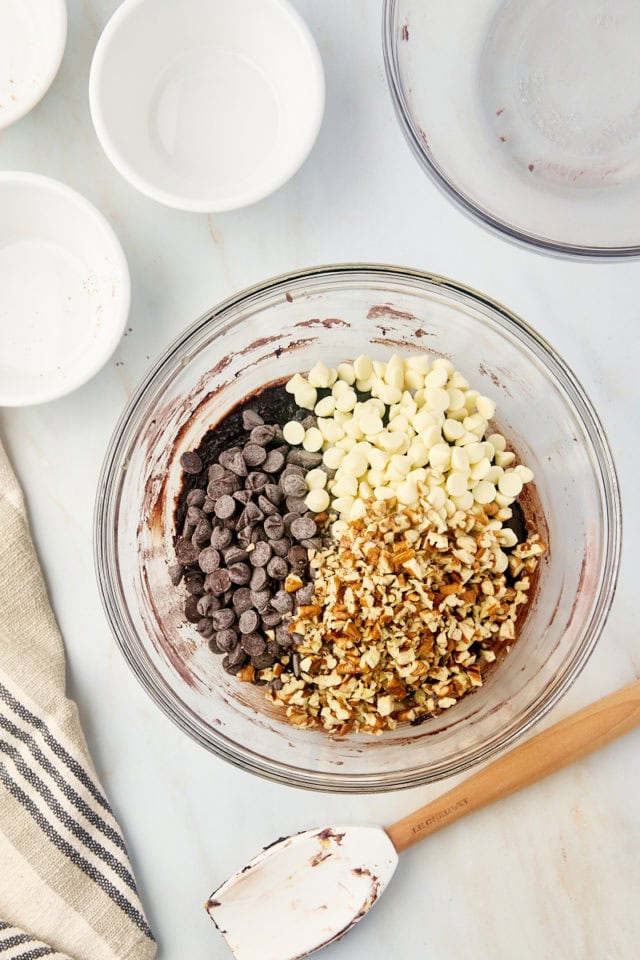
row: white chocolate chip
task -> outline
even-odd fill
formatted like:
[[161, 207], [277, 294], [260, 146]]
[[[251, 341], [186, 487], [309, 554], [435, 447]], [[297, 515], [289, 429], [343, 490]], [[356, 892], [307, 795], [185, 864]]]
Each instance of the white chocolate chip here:
[[328, 477], [325, 471], [319, 468], [311, 469], [306, 475], [305, 479], [308, 490], [319, 489], [323, 489], [326, 485]]
[[305, 433], [302, 445], [305, 450], [309, 452], [317, 452], [322, 448], [324, 441], [321, 431], [316, 427], [310, 427]]
[[313, 410], [317, 401], [317, 393], [316, 389], [304, 381], [296, 390], [294, 394], [296, 405], [304, 409]]
[[519, 465], [514, 468], [516, 473], [520, 478], [524, 484], [531, 482], [534, 478], [533, 471], [527, 467], [523, 465]]
[[326, 388], [330, 386], [331, 376], [331, 372], [327, 366], [322, 362], [318, 362], [310, 369], [307, 378], [310, 385], [316, 388]]
[[305, 430], [301, 423], [297, 421], [290, 421], [283, 427], [283, 436], [286, 442], [291, 445], [298, 445], [302, 443], [305, 437]]
[[330, 506], [330, 497], [326, 490], [322, 489], [311, 489], [304, 501], [309, 510], [315, 513], [322, 513]]
[[503, 452], [506, 448], [506, 441], [504, 437], [500, 434], [493, 434], [487, 437], [487, 441], [493, 445], [495, 452]]
[[357, 400], [357, 395], [352, 389], [341, 392], [336, 399], [335, 405], [337, 410], [341, 412], [350, 412], [355, 407]]
[[328, 469], [333, 470], [337, 470], [340, 466], [346, 454], [344, 450], [334, 446], [330, 446], [323, 452], [323, 462]]
[[513, 470], [509, 470], [502, 475], [498, 482], [498, 489], [503, 496], [516, 498], [519, 495], [523, 487], [523, 483], [519, 475]]
[[449, 396], [448, 391], [440, 387], [427, 387], [425, 390], [425, 394], [427, 406], [433, 410], [440, 412], [445, 411], [449, 405]]
[[495, 415], [496, 405], [492, 399], [481, 395], [476, 399], [476, 408], [479, 415], [488, 421]]
[[316, 403], [314, 411], [318, 417], [330, 417], [333, 413], [335, 409], [335, 397], [331, 396], [326, 396]]
[[372, 376], [373, 370], [372, 361], [367, 355], [360, 355], [354, 362], [353, 366], [356, 379], [360, 380], [364, 380]]
[[286, 392], [290, 394], [294, 394], [300, 387], [306, 383], [306, 380], [297, 372], [287, 383], [285, 387]]
[[495, 485], [487, 480], [480, 480], [472, 491], [475, 501], [480, 504], [487, 504], [495, 501], [496, 491], [497, 493]]
[[351, 386], [355, 382], [356, 376], [353, 364], [347, 363], [342, 363], [338, 365], [337, 372], [339, 380], [346, 383]]

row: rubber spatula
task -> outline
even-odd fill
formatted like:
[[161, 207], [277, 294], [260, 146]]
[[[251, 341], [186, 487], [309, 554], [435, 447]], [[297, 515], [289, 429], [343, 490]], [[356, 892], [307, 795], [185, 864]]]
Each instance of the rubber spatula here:
[[399, 853], [448, 824], [541, 779], [614, 740], [640, 724], [640, 680], [565, 719], [501, 757], [442, 796], [389, 827], [354, 825], [336, 825], [304, 832], [275, 842], [217, 889], [205, 906], [237, 960], [298, 960], [341, 937], [370, 910], [385, 889], [396, 869]]

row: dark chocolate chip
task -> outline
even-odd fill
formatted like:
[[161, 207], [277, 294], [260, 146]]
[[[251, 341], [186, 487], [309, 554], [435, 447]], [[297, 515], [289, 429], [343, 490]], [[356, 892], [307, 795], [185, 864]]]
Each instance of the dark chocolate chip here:
[[269, 481], [268, 475], [260, 471], [255, 471], [250, 473], [249, 473], [245, 481], [245, 488], [257, 492], [263, 490]]
[[196, 623], [202, 618], [198, 610], [198, 598], [190, 595], [185, 604], [185, 614], [188, 621], [192, 623]]
[[288, 463], [284, 469], [282, 474], [281, 481], [286, 477], [295, 475], [304, 478], [305, 474], [305, 470], [299, 465]]
[[285, 530], [285, 526], [282, 518], [278, 515], [274, 515], [265, 517], [264, 526], [264, 530], [270, 540], [277, 540], [281, 538]]
[[273, 665], [275, 661], [274, 657], [265, 651], [265, 652], [257, 656], [251, 657], [251, 662], [256, 670], [263, 670]]
[[213, 528], [211, 536], [211, 544], [214, 548], [221, 549], [225, 549], [232, 541], [232, 533], [230, 530], [218, 525]]
[[300, 421], [305, 430], [311, 429], [313, 427], [317, 426], [317, 421], [316, 417], [312, 414], [308, 414]]
[[180, 463], [184, 472], [189, 474], [196, 475], [202, 471], [203, 467], [202, 460], [198, 454], [194, 452], [185, 452], [180, 458]]
[[283, 685], [283, 681], [278, 677], [272, 679], [268, 684], [268, 689], [274, 692], [277, 692], [282, 689]]
[[252, 606], [261, 614], [267, 612], [270, 608], [272, 593], [269, 589], [258, 591], [251, 591]]
[[242, 634], [250, 634], [254, 632], [258, 629], [260, 622], [259, 616], [255, 609], [251, 609], [243, 612], [239, 619], [239, 629]]
[[186, 518], [183, 525], [182, 534], [182, 539], [187, 540], [191, 540], [192, 536], [195, 531], [195, 525], [190, 523]]
[[279, 484], [269, 483], [264, 487], [265, 494], [271, 503], [277, 506], [284, 500], [284, 493]]
[[283, 590], [278, 590], [271, 599], [271, 607], [280, 613], [289, 613], [293, 608], [294, 604], [294, 600], [292, 595]]
[[299, 655], [295, 650], [292, 656], [292, 667], [295, 679], [299, 679], [301, 675], [300, 666], [300, 660]]
[[294, 474], [290, 474], [282, 478], [282, 487], [287, 497], [293, 497], [304, 498], [307, 494], [307, 487], [303, 478]]
[[183, 576], [184, 572], [184, 567], [181, 563], [176, 563], [169, 566], [168, 570], [171, 581], [174, 586], [177, 586], [180, 582]]
[[196, 545], [201, 548], [210, 543], [212, 531], [212, 527], [209, 521], [205, 518], [198, 523], [195, 530], [191, 541]]
[[308, 510], [304, 499], [290, 496], [286, 498], [286, 507], [289, 512], [299, 515], [304, 515]]
[[246, 561], [248, 557], [248, 552], [238, 545], [232, 545], [224, 550], [223, 555], [226, 565], [229, 566], [236, 563]]
[[189, 492], [186, 498], [186, 502], [188, 506], [202, 507], [205, 501], [206, 495], [204, 490], [197, 488]]
[[269, 543], [262, 541], [256, 543], [254, 549], [249, 556], [249, 563], [254, 567], [262, 567], [267, 565], [272, 555], [272, 549]]
[[258, 426], [261, 426], [264, 422], [263, 418], [255, 410], [249, 409], [245, 409], [242, 413], [243, 428], [247, 431], [249, 431]]
[[198, 621], [196, 627], [197, 631], [206, 639], [212, 636], [214, 632], [213, 624], [210, 618], [204, 617]]
[[287, 558], [292, 567], [296, 571], [303, 571], [306, 567], [308, 563], [308, 556], [307, 551], [302, 545], [296, 545], [291, 547], [287, 554]]
[[210, 574], [219, 568], [221, 560], [220, 553], [213, 547], [209, 546], [200, 552], [198, 559], [199, 566], [202, 571], [207, 574]]
[[233, 516], [236, 508], [236, 503], [231, 495], [221, 495], [215, 505], [214, 511], [217, 517], [221, 519], [227, 519]]
[[256, 467], [262, 465], [265, 461], [267, 457], [267, 453], [263, 447], [253, 443], [248, 443], [244, 449], [243, 454], [244, 460], [247, 466], [252, 467]]
[[313, 582], [308, 584], [306, 584], [295, 593], [295, 600], [298, 605], [305, 605], [309, 604], [313, 601], [315, 594], [315, 588]]
[[271, 450], [268, 454], [262, 465], [264, 471], [271, 474], [278, 473], [283, 468], [285, 461], [284, 455], [279, 450]]
[[239, 477], [246, 477], [248, 473], [247, 465], [244, 459], [243, 453], [239, 450], [231, 455], [225, 463], [225, 466], [233, 473]]
[[259, 591], [265, 588], [268, 583], [268, 576], [267, 571], [264, 567], [254, 568], [251, 576], [250, 587], [252, 591]]
[[251, 533], [251, 543], [255, 544], [259, 542], [265, 542], [269, 539], [266, 534], [262, 525], [258, 524], [252, 528]]
[[233, 609], [226, 608], [215, 610], [210, 614], [215, 630], [223, 630], [231, 627], [235, 623], [236, 615]]
[[319, 466], [322, 462], [322, 454], [319, 452], [310, 452], [305, 450], [293, 449], [287, 456], [287, 462], [291, 464], [301, 466], [307, 470]]
[[321, 537], [314, 537], [316, 538], [305, 539], [301, 540], [301, 545], [309, 550], [319, 551], [323, 549], [324, 545], [323, 541]]
[[257, 445], [263, 447], [269, 444], [275, 437], [275, 428], [271, 425], [258, 425], [250, 432], [250, 443], [253, 445]]
[[184, 565], [189, 565], [198, 562], [199, 548], [190, 541], [192, 540], [178, 539], [176, 543], [175, 549], [177, 560]]
[[238, 562], [228, 566], [229, 575], [232, 583], [238, 585], [244, 585], [248, 584], [251, 578], [251, 569], [246, 563]]
[[223, 594], [230, 588], [231, 582], [229, 574], [226, 569], [219, 569], [212, 571], [209, 578], [211, 585], [210, 591], [217, 596]]
[[276, 556], [273, 556], [269, 561], [266, 568], [269, 575], [275, 579], [280, 580], [284, 580], [289, 572], [289, 568], [288, 564], [284, 558]]
[[204, 585], [204, 577], [196, 572], [193, 571], [185, 576], [185, 590], [191, 595], [198, 597], [202, 596], [205, 592]]
[[234, 666], [246, 663], [247, 658], [239, 643], [238, 643], [236, 647], [229, 652], [228, 657], [229, 665]]
[[235, 500], [244, 505], [250, 502], [252, 495], [252, 491], [244, 489], [234, 492], [233, 496]]
[[237, 646], [238, 636], [235, 630], [228, 628], [220, 630], [218, 630], [215, 637], [217, 645], [222, 651], [231, 651]]
[[251, 544], [251, 538], [252, 528], [248, 526], [240, 529], [237, 533], [237, 538], [238, 542], [241, 546], [245, 547]]
[[278, 515], [278, 509], [264, 494], [259, 494], [257, 503], [265, 517], [268, 516]]
[[291, 546], [291, 540], [287, 537], [282, 537], [271, 541], [270, 543], [273, 553], [278, 556], [285, 557], [287, 554]]
[[295, 539], [300, 540], [306, 539], [314, 536], [317, 530], [317, 526], [314, 520], [309, 517], [300, 517], [292, 522], [291, 527], [291, 532]]
[[200, 521], [207, 519], [201, 508], [196, 506], [189, 506], [186, 513], [186, 521], [195, 528]]
[[215, 463], [208, 467], [208, 482], [216, 481], [225, 476], [227, 472], [225, 468], [219, 463]]
[[275, 632], [275, 637], [277, 642], [281, 648], [286, 649], [290, 647], [293, 644], [292, 635], [288, 630], [287, 626], [282, 624], [276, 627]]
[[213, 513], [215, 505], [215, 500], [208, 496], [207, 496], [203, 504], [202, 508], [204, 513], [209, 514]]
[[239, 525], [244, 526], [252, 526], [258, 523], [264, 519], [264, 515], [259, 506], [253, 502], [249, 502], [243, 511], [239, 521]]
[[234, 608], [238, 615], [246, 610], [251, 609], [253, 605], [253, 592], [247, 587], [241, 587], [236, 589], [233, 595], [232, 602]]
[[262, 626], [267, 629], [271, 629], [279, 625], [282, 620], [282, 614], [276, 611], [268, 611], [261, 615]]
[[220, 610], [220, 601], [209, 594], [200, 597], [198, 601], [197, 608], [202, 617], [212, 617], [212, 615]]
[[223, 652], [218, 646], [216, 640], [215, 635], [210, 637], [208, 641], [208, 647], [211, 652], [218, 655]]

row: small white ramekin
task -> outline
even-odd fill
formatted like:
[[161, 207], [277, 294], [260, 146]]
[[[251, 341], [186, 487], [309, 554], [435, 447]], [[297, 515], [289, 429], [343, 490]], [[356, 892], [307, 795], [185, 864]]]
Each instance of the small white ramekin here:
[[105, 152], [122, 176], [141, 192], [166, 205], [187, 211], [218, 212], [242, 207], [262, 199], [285, 183], [304, 162], [318, 135], [324, 108], [324, 74], [318, 49], [306, 25], [286, 0], [128, 0], [124, 0], [105, 28], [95, 51], [90, 78], [90, 105], [95, 129]]

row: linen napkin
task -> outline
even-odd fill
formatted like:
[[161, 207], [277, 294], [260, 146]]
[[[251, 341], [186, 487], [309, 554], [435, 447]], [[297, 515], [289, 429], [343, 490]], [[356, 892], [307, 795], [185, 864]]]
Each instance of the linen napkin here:
[[75, 703], [65, 697], [65, 664], [63, 643], [53, 615], [31, 539], [22, 493], [0, 442], [0, 960], [147, 960], [155, 957], [155, 942], [142, 910], [123, 837], [97, 777], [82, 732]]

